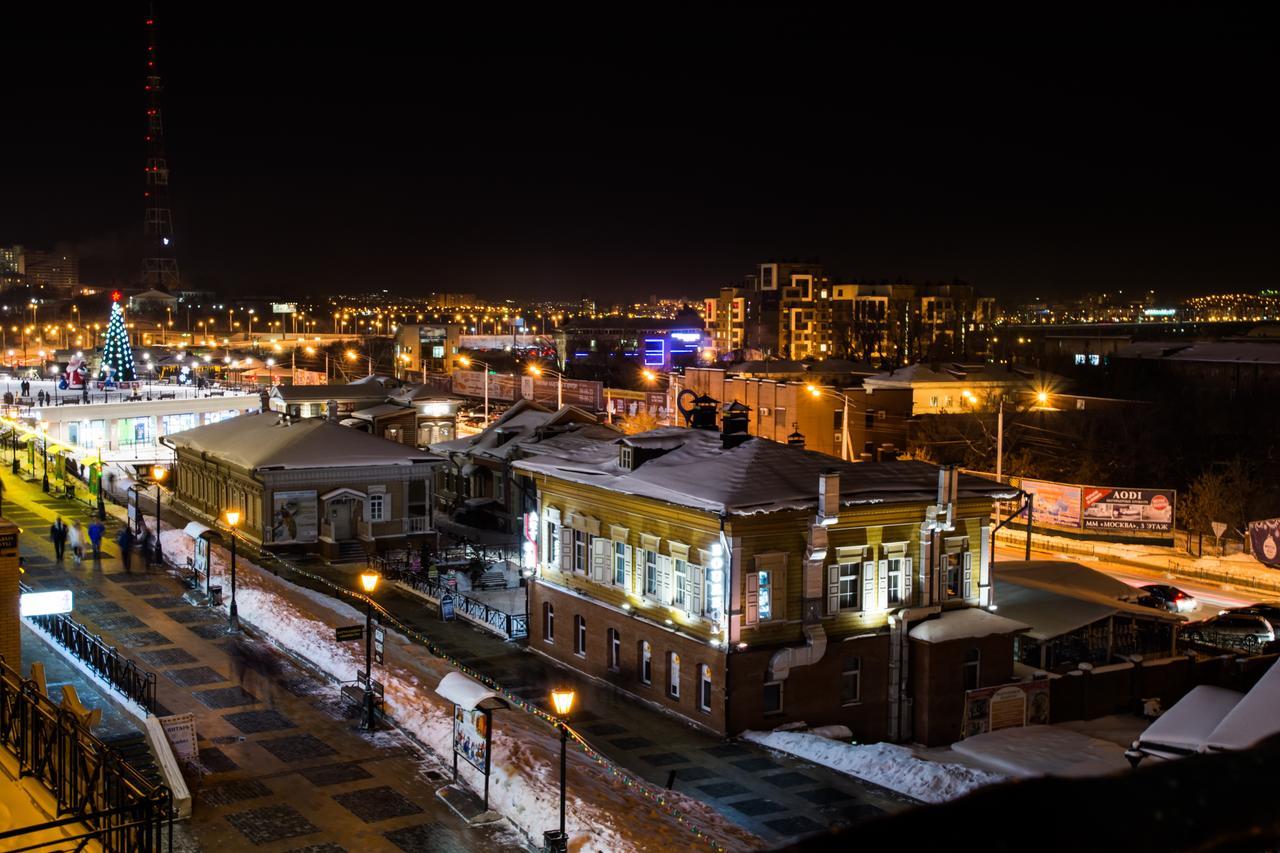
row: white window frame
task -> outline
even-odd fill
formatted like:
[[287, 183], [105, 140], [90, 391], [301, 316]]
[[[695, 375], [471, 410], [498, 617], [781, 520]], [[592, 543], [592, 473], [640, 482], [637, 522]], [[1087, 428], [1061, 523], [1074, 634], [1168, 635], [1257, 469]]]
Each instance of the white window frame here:
[[644, 549], [644, 594], [650, 596], [656, 596], [658, 588], [658, 556], [657, 552], [650, 549]]
[[672, 604], [685, 610], [688, 603], [687, 585], [688, 577], [687, 561], [676, 557], [673, 561], [673, 591]]
[[587, 651], [587, 630], [585, 618], [579, 614], [575, 616], [575, 647], [574, 651], [576, 655], [585, 658]]
[[573, 557], [572, 568], [573, 572], [586, 574], [590, 572], [591, 546], [591, 535], [585, 531], [573, 529]]
[[551, 602], [543, 601], [543, 638], [544, 642], [554, 644], [554, 606]]
[[616, 585], [625, 586], [626, 580], [626, 555], [627, 545], [623, 542], [615, 540], [613, 551], [613, 580]]
[[382, 522], [386, 520], [386, 495], [382, 493], [373, 493], [368, 495], [368, 513], [370, 522]]
[[[838, 610], [843, 611], [853, 611], [861, 609], [862, 581], [862, 562], [860, 558], [851, 561], [839, 563], [837, 576], [839, 585], [838, 596]], [[851, 589], [847, 589], [847, 585], [851, 585]], [[851, 603], [846, 603], [851, 597]]]

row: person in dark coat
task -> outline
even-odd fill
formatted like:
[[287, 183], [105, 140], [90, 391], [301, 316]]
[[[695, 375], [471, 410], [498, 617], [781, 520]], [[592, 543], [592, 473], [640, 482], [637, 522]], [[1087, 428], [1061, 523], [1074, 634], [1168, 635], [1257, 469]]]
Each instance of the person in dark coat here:
[[57, 561], [62, 562], [68, 535], [68, 527], [59, 515], [50, 529], [50, 538], [53, 543], [55, 551], [55, 557]]
[[130, 573], [131, 569], [132, 548], [135, 540], [135, 536], [129, 526], [126, 524], [121, 529], [116, 538], [116, 542], [120, 546], [121, 558], [125, 571]]
[[88, 527], [88, 536], [92, 547], [94, 560], [98, 562], [101, 558], [101, 545], [103, 536], [105, 532], [105, 526], [99, 521], [94, 520]]

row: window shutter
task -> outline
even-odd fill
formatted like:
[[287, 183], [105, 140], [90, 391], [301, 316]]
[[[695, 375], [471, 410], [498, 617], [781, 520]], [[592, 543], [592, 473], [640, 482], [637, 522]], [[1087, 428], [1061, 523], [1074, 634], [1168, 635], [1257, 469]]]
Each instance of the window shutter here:
[[888, 605], [887, 598], [888, 560], [881, 560], [879, 563], [879, 576], [877, 606], [879, 610], [887, 610]]
[[836, 615], [839, 611], [840, 564], [833, 564], [827, 567], [827, 611], [828, 615]]
[[704, 572], [703, 567], [688, 565], [688, 587], [686, 595], [686, 599], [689, 612], [700, 616], [702, 612], [702, 596]]
[[771, 597], [771, 619], [781, 621], [787, 619], [787, 563], [786, 556], [784, 553], [775, 559], [771, 576]]
[[902, 563], [903, 567], [902, 574], [902, 601], [904, 605], [909, 606], [913, 603], [912, 594], [912, 558], [905, 558]]
[[637, 587], [632, 547], [628, 546], [624, 546], [625, 563], [625, 573], [626, 590], [630, 592], [637, 592]]
[[746, 587], [745, 600], [744, 625], [754, 625], [758, 624], [758, 598], [759, 582], [758, 573], [752, 572], [745, 575]]
[[873, 607], [875, 598], [875, 567], [876, 565], [874, 561], [865, 561], [863, 564], [863, 584], [861, 605], [861, 609], [865, 611], [869, 610]]
[[560, 552], [560, 571], [567, 573], [572, 572], [574, 549], [573, 530], [566, 526], [560, 529], [560, 539], [561, 543]]
[[971, 552], [965, 551], [963, 555], [963, 578], [962, 597], [967, 598], [971, 597]]
[[608, 549], [612, 547], [610, 541], [597, 536], [591, 538], [592, 562], [592, 576], [594, 581], [598, 583], [605, 583], [607, 578], [608, 562]]
[[672, 584], [672, 560], [670, 556], [659, 554], [657, 570], [658, 574], [657, 585], [657, 596], [659, 601], [664, 604], [669, 604], [673, 601], [674, 595]]

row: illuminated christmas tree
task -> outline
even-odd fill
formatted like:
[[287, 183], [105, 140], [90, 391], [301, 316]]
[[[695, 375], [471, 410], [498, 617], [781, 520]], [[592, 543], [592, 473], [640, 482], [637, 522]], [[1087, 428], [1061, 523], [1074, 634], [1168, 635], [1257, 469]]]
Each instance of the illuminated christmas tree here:
[[111, 384], [136, 381], [136, 376], [133, 356], [124, 320], [124, 312], [120, 302], [122, 294], [118, 291], [112, 293], [113, 302], [105, 339], [103, 355], [98, 379]]

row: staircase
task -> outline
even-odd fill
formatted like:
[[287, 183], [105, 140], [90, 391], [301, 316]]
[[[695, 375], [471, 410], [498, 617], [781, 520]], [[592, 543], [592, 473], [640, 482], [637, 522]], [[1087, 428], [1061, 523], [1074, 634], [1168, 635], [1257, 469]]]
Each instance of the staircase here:
[[338, 563], [361, 562], [365, 561], [368, 556], [364, 543], [358, 540], [350, 541], [338, 541], [338, 554], [333, 561]]
[[145, 737], [142, 733], [135, 731], [102, 739], [115, 753], [152, 784], [161, 785], [164, 781]]
[[473, 588], [479, 590], [505, 589], [507, 585], [507, 578], [506, 574], [502, 569], [496, 568], [490, 568], [473, 584]]

